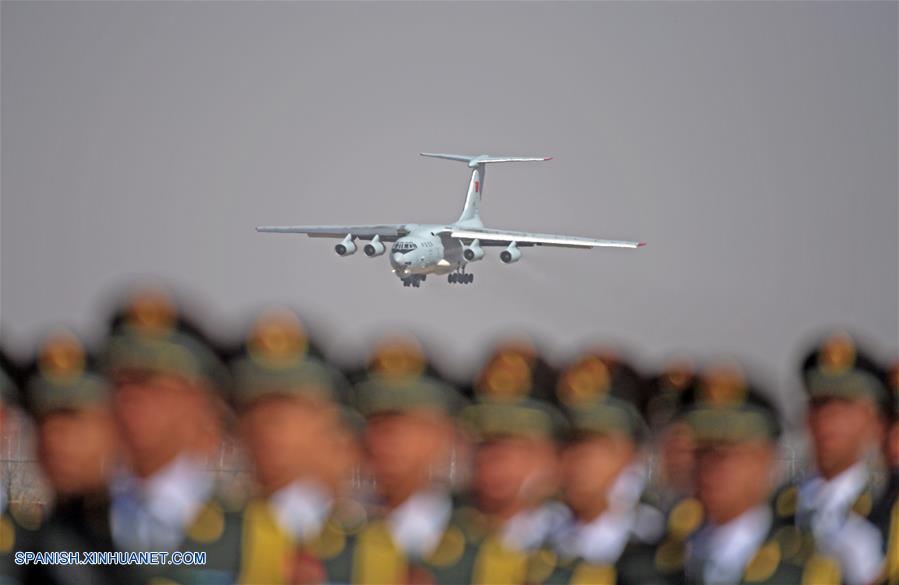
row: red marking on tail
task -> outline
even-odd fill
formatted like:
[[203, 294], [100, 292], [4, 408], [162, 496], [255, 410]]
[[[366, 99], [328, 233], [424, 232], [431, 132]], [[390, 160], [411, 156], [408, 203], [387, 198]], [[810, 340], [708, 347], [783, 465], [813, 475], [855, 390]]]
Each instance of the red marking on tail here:
[[478, 192], [479, 192], [479, 181], [475, 181], [475, 191]]

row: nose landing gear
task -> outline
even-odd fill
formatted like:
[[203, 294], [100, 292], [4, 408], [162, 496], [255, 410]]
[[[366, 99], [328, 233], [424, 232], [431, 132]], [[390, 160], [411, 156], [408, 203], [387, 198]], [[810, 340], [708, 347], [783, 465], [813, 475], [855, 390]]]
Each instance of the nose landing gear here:
[[426, 280], [426, 275], [413, 275], [409, 277], [401, 279], [404, 287], [410, 287], [419, 288], [421, 283]]

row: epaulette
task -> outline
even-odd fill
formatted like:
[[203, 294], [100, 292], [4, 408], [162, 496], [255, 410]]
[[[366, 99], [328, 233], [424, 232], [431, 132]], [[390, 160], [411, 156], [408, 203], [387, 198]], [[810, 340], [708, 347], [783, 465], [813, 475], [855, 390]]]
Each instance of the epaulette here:
[[655, 566], [660, 573], [669, 575], [683, 570], [686, 557], [686, 543], [689, 537], [702, 525], [704, 518], [704, 511], [700, 502], [694, 498], [685, 498], [672, 507], [668, 515], [665, 534], [656, 548], [654, 559]]

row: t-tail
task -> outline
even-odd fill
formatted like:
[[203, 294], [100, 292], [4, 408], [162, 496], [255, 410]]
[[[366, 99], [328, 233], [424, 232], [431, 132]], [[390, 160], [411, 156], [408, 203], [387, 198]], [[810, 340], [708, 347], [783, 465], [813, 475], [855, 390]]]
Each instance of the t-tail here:
[[423, 156], [447, 159], [466, 163], [472, 170], [469, 186], [463, 209], [457, 223], [469, 226], [483, 227], [480, 216], [480, 203], [484, 189], [486, 164], [506, 162], [536, 162], [549, 160], [553, 157], [517, 157], [482, 155], [473, 156], [467, 155], [432, 153], [419, 153]]

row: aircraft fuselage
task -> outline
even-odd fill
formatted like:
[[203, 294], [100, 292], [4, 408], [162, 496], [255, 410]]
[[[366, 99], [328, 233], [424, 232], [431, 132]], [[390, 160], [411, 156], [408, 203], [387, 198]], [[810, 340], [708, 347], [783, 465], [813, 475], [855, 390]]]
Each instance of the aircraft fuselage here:
[[463, 244], [445, 232], [448, 226], [444, 225], [418, 225], [413, 228], [409, 234], [396, 240], [388, 253], [393, 272], [401, 279], [406, 280], [416, 276], [425, 276], [429, 274], [446, 274], [462, 268], [467, 264], [463, 256]]

